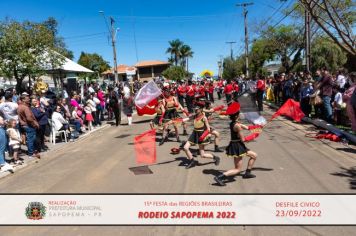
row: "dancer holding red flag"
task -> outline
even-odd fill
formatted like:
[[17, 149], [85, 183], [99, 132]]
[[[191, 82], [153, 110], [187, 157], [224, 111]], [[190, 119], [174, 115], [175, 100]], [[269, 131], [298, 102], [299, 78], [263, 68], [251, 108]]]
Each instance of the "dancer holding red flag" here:
[[155, 129], [154, 128], [155, 125], [160, 126], [162, 125], [163, 117], [165, 110], [163, 102], [163, 98], [161, 97], [157, 98], [158, 102], [154, 108], [156, 112], [156, 114], [155, 118], [151, 120], [150, 125], [151, 129]]
[[[173, 96], [172, 95], [171, 91], [167, 88], [166, 87], [163, 91], [164, 97], [164, 103], [163, 101], [165, 111], [163, 114], [163, 118], [164, 126], [162, 135], [162, 139], [159, 144], [159, 145], [163, 145], [164, 143], [168, 138], [169, 131], [165, 134], [168, 127], [168, 126], [173, 124], [175, 131], [177, 142], [180, 142], [179, 134], [178, 129], [177, 122], [173, 122], [178, 118], [180, 118], [180, 117], [177, 111], [177, 108], [183, 109], [182, 107], [177, 100], [177, 98]], [[187, 134], [186, 130], [186, 126], [187, 125], [183, 124], [184, 131], [184, 135]]]
[[[197, 106], [196, 111], [194, 119], [194, 129], [191, 135], [188, 140], [184, 146], [184, 150], [190, 162], [186, 168], [187, 169], [188, 169], [195, 166], [196, 162], [189, 148], [193, 145], [199, 145], [199, 149], [200, 155], [203, 158], [210, 158], [214, 160], [215, 164], [215, 165], [219, 165], [220, 161], [220, 158], [212, 154], [208, 153], [206, 153], [204, 149], [205, 145], [209, 144], [209, 138], [210, 128], [208, 120], [203, 112], [204, 103], [198, 103], [196, 104]], [[201, 136], [206, 136], [206, 137], [202, 139]]]
[[230, 124], [231, 140], [229, 144], [226, 149], [226, 153], [228, 157], [234, 157], [234, 162], [235, 168], [227, 171], [222, 174], [213, 178], [221, 186], [225, 186], [224, 180], [226, 177], [236, 175], [241, 172], [242, 164], [242, 157], [247, 156], [249, 157], [248, 165], [245, 173], [242, 178], [255, 178], [256, 176], [251, 173], [252, 168], [257, 157], [257, 155], [255, 152], [251, 151], [245, 146], [243, 134], [241, 133], [242, 129], [248, 129], [248, 127], [238, 122], [240, 110], [240, 104], [234, 101], [228, 108], [226, 112], [227, 115], [230, 115], [231, 122]]

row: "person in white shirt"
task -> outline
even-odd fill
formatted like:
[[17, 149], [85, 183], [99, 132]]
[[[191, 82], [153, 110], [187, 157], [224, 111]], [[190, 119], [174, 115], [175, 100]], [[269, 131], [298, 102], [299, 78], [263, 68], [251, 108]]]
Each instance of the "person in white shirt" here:
[[102, 126], [100, 117], [101, 111], [100, 101], [98, 97], [97, 98], [97, 93], [93, 93], [92, 96], [93, 94], [93, 101], [95, 104], [96, 109], [94, 119], [96, 124], [101, 126], [101, 124]]
[[334, 121], [336, 125], [340, 125], [341, 123], [341, 118], [342, 108], [345, 108], [346, 106], [347, 105], [343, 103], [342, 93], [341, 93], [343, 89], [342, 90], [339, 86], [337, 89], [337, 94], [336, 92], [334, 100], [332, 104], [334, 111]]
[[5, 102], [1, 103], [0, 106], [0, 112], [3, 116], [6, 122], [12, 119], [16, 120], [16, 123], [18, 123], [18, 117], [17, 112], [18, 104], [14, 102], [12, 102], [12, 96], [13, 96], [11, 92], [6, 92], [4, 98], [5, 96]]
[[343, 74], [343, 71], [340, 70], [336, 79], [336, 81], [335, 81], [339, 88], [340, 87], [342, 89], [343, 89], [346, 83], [346, 78]]
[[56, 106], [56, 110], [53, 112], [52, 117], [52, 124], [53, 124], [56, 131], [64, 130], [68, 130], [69, 128], [69, 122], [62, 116], [61, 112], [61, 108], [60, 106]]
[[95, 93], [95, 91], [93, 87], [92, 88], [92, 84], [90, 84], [90, 87], [89, 85], [88, 90], [89, 94]]

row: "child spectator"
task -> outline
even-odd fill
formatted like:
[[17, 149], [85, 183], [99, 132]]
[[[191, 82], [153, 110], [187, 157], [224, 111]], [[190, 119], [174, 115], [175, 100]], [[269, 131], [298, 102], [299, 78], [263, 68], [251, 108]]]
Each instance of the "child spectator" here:
[[16, 129], [17, 123], [18, 122], [14, 119], [10, 119], [8, 123], [7, 134], [9, 138], [9, 147], [10, 145], [12, 152], [13, 150], [13, 160], [15, 165], [20, 165], [24, 163], [19, 159], [19, 157], [18, 156], [21, 144], [22, 141], [21, 136], [17, 128]]
[[336, 90], [336, 92], [333, 103], [332, 104], [334, 112], [333, 111], [334, 117], [334, 121], [336, 125], [340, 125], [341, 123], [341, 113], [342, 108], [346, 107], [343, 102], [342, 95], [343, 89], [342, 89], [339, 87], [337, 87]]
[[88, 125], [88, 129], [90, 132], [93, 128], [93, 124], [92, 123], [94, 119], [93, 119], [91, 106], [89, 101], [87, 101], [86, 106], [84, 108], [85, 114], [86, 112], [85, 120], [87, 121]]

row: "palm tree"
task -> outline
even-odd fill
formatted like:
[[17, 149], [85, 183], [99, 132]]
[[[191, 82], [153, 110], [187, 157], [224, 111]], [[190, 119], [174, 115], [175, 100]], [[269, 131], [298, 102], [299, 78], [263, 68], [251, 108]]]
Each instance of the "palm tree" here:
[[194, 53], [189, 45], [184, 44], [184, 45], [181, 46], [180, 53], [182, 60], [182, 66], [187, 70], [185, 71], [189, 72], [189, 68], [188, 61], [189, 58], [192, 58]]
[[169, 41], [170, 46], [167, 50], [166, 53], [170, 53], [173, 58], [174, 56], [174, 60], [176, 67], [178, 64], [179, 59], [180, 61], [181, 55], [181, 48], [183, 44], [182, 40], [176, 39], [175, 40]]

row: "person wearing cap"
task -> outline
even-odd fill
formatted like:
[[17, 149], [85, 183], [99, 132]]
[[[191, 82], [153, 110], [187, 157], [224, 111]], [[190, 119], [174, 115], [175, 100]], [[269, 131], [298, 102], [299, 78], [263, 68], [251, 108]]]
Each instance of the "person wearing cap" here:
[[245, 146], [244, 141], [244, 137], [242, 133], [242, 129], [248, 129], [248, 127], [240, 123], [239, 124], [240, 103], [234, 102], [227, 108], [226, 114], [230, 116], [231, 121], [230, 126], [231, 139], [229, 144], [226, 149], [226, 153], [227, 157], [234, 158], [235, 168], [227, 171], [213, 178], [219, 185], [224, 186], [226, 185], [224, 181], [228, 176], [232, 176], [236, 175], [240, 173], [242, 168], [242, 158], [246, 156], [250, 158], [248, 164], [246, 171], [243, 176], [243, 178], [255, 178], [256, 176], [251, 173], [255, 160], [256, 162], [257, 154], [250, 150]]
[[194, 158], [190, 150], [190, 146], [198, 145], [199, 147], [200, 156], [203, 158], [210, 158], [214, 160], [215, 165], [219, 165], [220, 161], [220, 158], [212, 154], [208, 153], [205, 152], [205, 146], [210, 143], [210, 135], [208, 135], [204, 138], [203, 139], [201, 138], [204, 134], [206, 132], [210, 133], [211, 132], [208, 120], [205, 115], [203, 111], [204, 105], [205, 104], [201, 102], [197, 102], [196, 105], [197, 105], [194, 118], [194, 127], [193, 131], [188, 140], [185, 144], [184, 146], [184, 150], [189, 160], [189, 164], [186, 166], [186, 170], [187, 169], [194, 167], [197, 163], [194, 159]]

